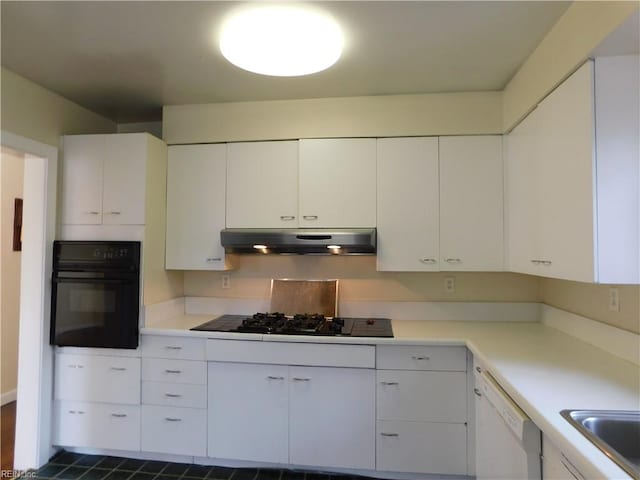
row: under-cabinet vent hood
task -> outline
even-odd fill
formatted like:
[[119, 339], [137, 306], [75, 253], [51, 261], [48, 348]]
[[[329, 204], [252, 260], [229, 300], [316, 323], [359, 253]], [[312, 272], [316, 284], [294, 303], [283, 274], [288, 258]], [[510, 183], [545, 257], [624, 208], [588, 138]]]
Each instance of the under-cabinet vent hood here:
[[322, 255], [372, 255], [376, 253], [376, 231], [374, 227], [367, 229], [225, 229], [221, 231], [221, 243], [226, 253], [245, 254], [299, 254]]

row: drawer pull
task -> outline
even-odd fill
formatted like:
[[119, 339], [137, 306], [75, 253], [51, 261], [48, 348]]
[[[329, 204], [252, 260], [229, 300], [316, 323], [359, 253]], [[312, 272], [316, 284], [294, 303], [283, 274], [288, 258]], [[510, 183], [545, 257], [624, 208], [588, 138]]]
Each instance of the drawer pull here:
[[309, 378], [301, 377], [293, 377], [293, 379], [291, 379], [295, 382], [308, 382], [312, 379]]
[[100, 212], [96, 211], [86, 211], [83, 213], [90, 215], [99, 215]]
[[119, 215], [122, 213], [119, 211], [109, 211], [111, 212], [107, 212], [107, 214], [114, 215]]
[[284, 377], [282, 376], [274, 376], [270, 375], [266, 377], [268, 381], [269, 380], [284, 380]]
[[305, 220], [317, 220], [318, 218], [318, 216], [316, 215], [304, 215], [303, 218]]
[[459, 258], [447, 258], [446, 257], [445, 262], [450, 263], [461, 263], [461, 259]]
[[289, 215], [284, 215], [280, 216], [280, 219], [284, 221], [290, 221], [295, 219], [295, 216]]
[[172, 417], [165, 417], [165, 420], [171, 422], [181, 422], [182, 420], [183, 419]]
[[70, 364], [69, 366], [68, 364], [68, 368], [76, 368], [80, 369], [85, 367], [83, 365], [75, 364]]
[[111, 415], [112, 417], [121, 418], [127, 417], [127, 414], [117, 413], [112, 413]]
[[220, 262], [222, 260], [221, 257], [208, 257], [207, 259], [206, 257], [206, 262]]
[[430, 357], [428, 356], [424, 356], [412, 355], [411, 359], [412, 358], [414, 360], [426, 361], [430, 360]]
[[481, 392], [478, 388], [474, 388], [474, 390], [473, 390], [476, 396], [480, 397], [482, 396]]
[[432, 258], [422, 258], [419, 260], [423, 263], [428, 264], [435, 264], [437, 263], [436, 259]]
[[126, 368], [124, 367], [113, 367], [112, 365], [111, 370], [116, 371], [126, 371]]
[[397, 433], [391, 433], [381, 432], [380, 435], [384, 437], [399, 437], [399, 434]]
[[383, 385], [388, 386], [398, 386], [399, 384], [399, 382], [383, 382], [379, 382]]
[[181, 394], [165, 393], [165, 397], [172, 398], [181, 398], [182, 396]]
[[482, 371], [481, 367], [477, 366], [476, 365], [475, 370], [479, 373], [483, 372]]
[[169, 374], [180, 374], [181, 372], [181, 370], [177, 370], [165, 369], [165, 372]]
[[165, 346], [166, 349], [173, 350], [180, 350], [183, 348], [180, 346]]

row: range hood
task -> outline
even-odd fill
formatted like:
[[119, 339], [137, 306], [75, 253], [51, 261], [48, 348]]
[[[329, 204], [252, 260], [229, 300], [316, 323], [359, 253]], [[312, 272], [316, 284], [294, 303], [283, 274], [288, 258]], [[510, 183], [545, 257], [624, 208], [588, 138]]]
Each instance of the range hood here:
[[353, 229], [225, 229], [221, 231], [221, 243], [226, 253], [239, 254], [297, 254], [320, 255], [372, 255], [376, 253], [376, 228], [360, 229]]

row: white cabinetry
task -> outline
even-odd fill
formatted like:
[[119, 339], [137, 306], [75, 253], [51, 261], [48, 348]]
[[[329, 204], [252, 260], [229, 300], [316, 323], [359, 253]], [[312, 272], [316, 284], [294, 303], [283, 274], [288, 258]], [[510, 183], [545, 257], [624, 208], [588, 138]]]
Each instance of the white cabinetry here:
[[[216, 458], [226, 458], [322, 467], [373, 469], [375, 465], [375, 397], [374, 346], [359, 346], [215, 340], [207, 340], [208, 364], [209, 443], [208, 456]], [[276, 364], [280, 350], [285, 351], [291, 365]], [[320, 362], [324, 359], [336, 367], [304, 366]], [[368, 368], [353, 368], [362, 366], [366, 355]], [[306, 354], [306, 347], [311, 347], [311, 355]], [[256, 399], [260, 399], [260, 408], [256, 408]], [[353, 361], [349, 352], [354, 347]], [[325, 352], [322, 347], [334, 347]], [[233, 359], [234, 363], [219, 360]]]
[[586, 478], [571, 461], [568, 460], [565, 456], [547, 436], [543, 434], [542, 437], [542, 478], [546, 480], [583, 480]]
[[265, 142], [228, 143], [227, 177], [227, 213], [226, 224], [228, 228], [285, 228], [298, 226], [298, 141], [274, 141]]
[[226, 226], [230, 228], [315, 228], [374, 227], [376, 218], [375, 189], [376, 180], [375, 149], [375, 139], [307, 139], [298, 141], [235, 143], [228, 144]]
[[169, 146], [168, 151], [166, 248], [166, 268], [186, 270], [221, 270], [225, 268], [225, 254], [220, 242], [220, 232], [225, 225], [226, 151], [226, 145], [222, 144], [203, 145]]
[[55, 361], [53, 445], [93, 448], [107, 448], [123, 450], [140, 450], [140, 359], [128, 357], [79, 354], [56, 353]]
[[150, 155], [149, 142], [156, 141], [149, 134], [113, 134], [109, 135], [80, 135], [63, 137], [63, 158], [61, 169], [61, 224], [90, 225], [108, 224], [117, 225], [145, 225], [145, 204], [147, 163]]
[[377, 140], [377, 270], [382, 271], [439, 271], [439, 183], [438, 160], [438, 137], [417, 138], [386, 138]]
[[206, 362], [204, 360], [204, 339], [177, 337], [143, 335], [141, 341], [142, 361], [141, 447], [142, 451], [201, 456], [206, 456], [207, 448], [207, 390]]
[[503, 181], [502, 142], [500, 136], [456, 136], [452, 137], [408, 138], [390, 138], [378, 139], [378, 174], [377, 185], [378, 207], [378, 242], [377, 269], [381, 271], [437, 271], [442, 270], [487, 271], [504, 269], [503, 212]]
[[507, 138], [507, 173], [509, 264], [512, 271], [584, 282], [621, 283], [638, 283], [640, 266], [638, 243], [640, 216], [638, 210], [639, 177], [638, 146], [640, 114], [638, 110], [638, 56], [597, 59], [587, 62], [543, 100], [537, 107]]
[[376, 350], [377, 362], [376, 383], [377, 409], [376, 470], [383, 471], [461, 475], [468, 475], [467, 462], [467, 400], [466, 348], [462, 347], [388, 346], [378, 346]]
[[340, 139], [301, 139], [299, 147], [299, 177], [300, 181], [299, 202], [300, 226], [313, 228], [376, 227], [376, 140], [372, 138], [356, 139]]

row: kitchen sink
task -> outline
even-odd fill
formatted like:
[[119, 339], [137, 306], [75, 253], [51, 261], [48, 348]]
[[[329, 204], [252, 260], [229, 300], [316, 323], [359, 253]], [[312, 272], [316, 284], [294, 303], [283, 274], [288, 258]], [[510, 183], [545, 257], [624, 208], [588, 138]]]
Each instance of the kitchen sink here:
[[635, 479], [640, 479], [640, 411], [586, 410], [562, 410], [561, 415], [602, 451]]

